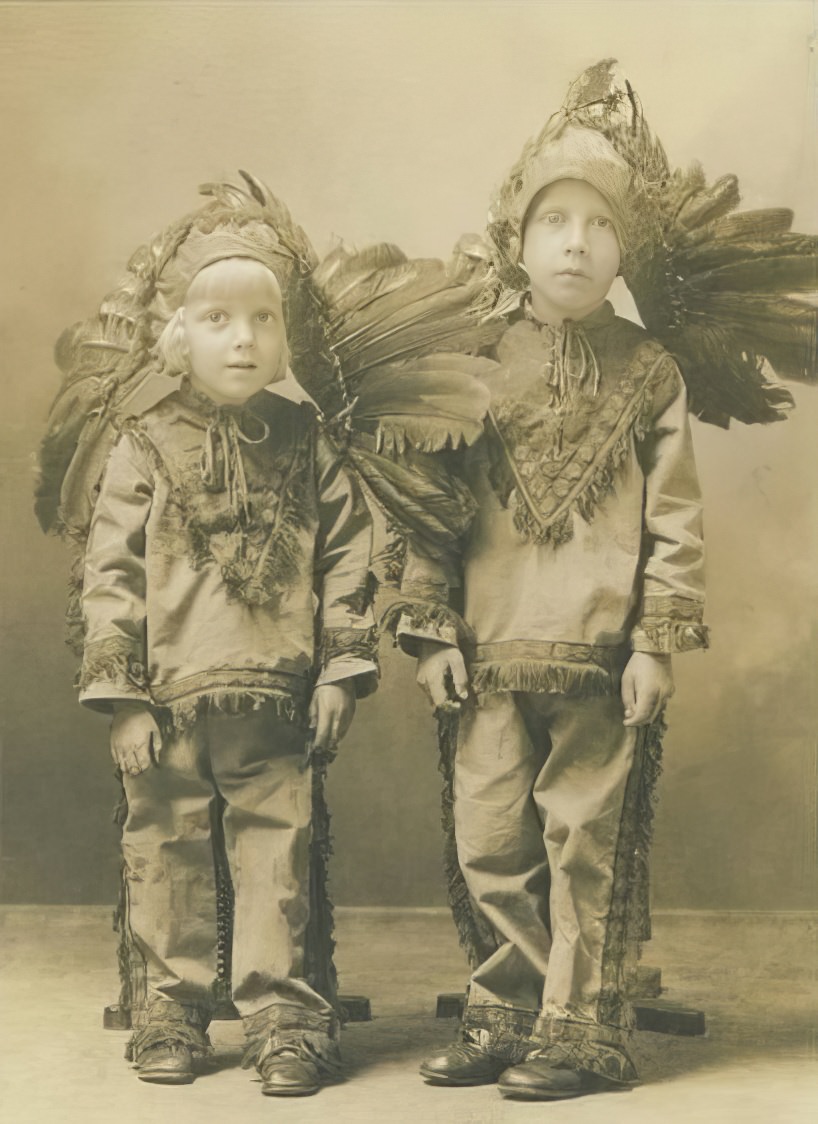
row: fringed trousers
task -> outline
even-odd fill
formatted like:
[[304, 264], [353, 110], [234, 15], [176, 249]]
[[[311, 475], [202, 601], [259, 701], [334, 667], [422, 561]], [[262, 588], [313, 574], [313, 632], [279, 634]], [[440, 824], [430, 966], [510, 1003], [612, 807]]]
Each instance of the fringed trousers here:
[[137, 776], [124, 776], [128, 810], [122, 838], [130, 930], [146, 962], [148, 1003], [167, 1000], [200, 1009], [206, 1017], [213, 1004], [213, 984], [217, 971], [217, 890], [213, 847], [214, 811], [219, 793], [226, 803], [222, 822], [227, 856], [235, 895], [232, 952], [233, 1002], [244, 1018], [276, 1005], [296, 1006], [330, 1018], [331, 1006], [304, 981], [304, 943], [309, 907], [309, 854], [311, 831], [311, 768], [304, 769], [305, 731], [277, 716], [272, 706], [239, 716], [202, 713], [187, 730], [165, 737], [158, 763]]
[[572, 698], [553, 694], [497, 693], [462, 715], [454, 778], [454, 811], [458, 857], [470, 893], [497, 933], [502, 944], [472, 975], [464, 1026], [483, 1029], [494, 1047], [514, 1050], [532, 1031], [544, 1038], [583, 1036], [596, 1041], [616, 1041], [630, 1021], [623, 981], [627, 865], [617, 861], [626, 791], [634, 760], [636, 730], [622, 726], [623, 712], [619, 697]]

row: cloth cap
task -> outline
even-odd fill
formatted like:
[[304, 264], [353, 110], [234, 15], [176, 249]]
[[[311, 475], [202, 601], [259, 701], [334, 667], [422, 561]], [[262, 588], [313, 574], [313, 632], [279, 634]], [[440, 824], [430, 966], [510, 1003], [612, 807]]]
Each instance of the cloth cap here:
[[559, 180], [574, 179], [588, 183], [603, 195], [611, 208], [614, 226], [621, 249], [627, 247], [630, 222], [631, 169], [601, 133], [569, 124], [558, 131], [553, 139], [541, 146], [524, 165], [514, 184], [513, 213], [521, 239], [526, 214], [533, 200], [542, 189]]
[[218, 261], [238, 257], [249, 258], [260, 262], [273, 272], [284, 295], [295, 264], [294, 256], [283, 246], [274, 229], [266, 222], [252, 221], [241, 224], [229, 223], [210, 231], [193, 228], [162, 271], [156, 283], [157, 296], [164, 307], [163, 311], [168, 318], [183, 304], [186, 293], [193, 279], [202, 269]]

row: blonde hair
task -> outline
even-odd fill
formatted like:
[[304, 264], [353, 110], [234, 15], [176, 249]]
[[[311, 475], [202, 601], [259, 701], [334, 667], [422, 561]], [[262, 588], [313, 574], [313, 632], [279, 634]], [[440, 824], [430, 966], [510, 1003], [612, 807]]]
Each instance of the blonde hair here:
[[170, 376], [175, 376], [188, 373], [190, 369], [190, 355], [184, 325], [184, 306], [180, 306], [176, 311], [160, 333], [155, 346], [155, 352], [159, 360], [160, 373]]

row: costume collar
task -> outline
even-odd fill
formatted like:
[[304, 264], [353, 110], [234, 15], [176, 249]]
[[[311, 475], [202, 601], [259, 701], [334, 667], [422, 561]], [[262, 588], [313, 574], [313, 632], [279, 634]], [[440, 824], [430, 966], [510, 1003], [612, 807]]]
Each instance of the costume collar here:
[[543, 374], [553, 393], [553, 404], [556, 409], [566, 407], [580, 391], [595, 397], [599, 394], [601, 371], [589, 336], [613, 323], [615, 315], [612, 305], [606, 301], [581, 321], [566, 319], [559, 325], [545, 324], [535, 316], [531, 308], [530, 292], [523, 295], [517, 320], [524, 320], [539, 332], [540, 340], [546, 352]]
[[606, 300], [596, 309], [580, 320], [567, 319], [559, 326], [550, 325], [538, 319], [532, 311], [530, 291], [526, 291], [520, 297], [520, 308], [525, 318], [541, 329], [545, 328], [555, 333], [567, 325], [581, 329], [586, 332], [609, 326], [615, 320], [615, 313], [611, 302]]
[[232, 417], [238, 422], [250, 418], [252, 426], [254, 419], [257, 427], [259, 420], [253, 409], [254, 405], [265, 392], [261, 391], [240, 405], [223, 405], [215, 403], [208, 395], [194, 388], [188, 375], [184, 375], [177, 391], [179, 400], [183, 405], [193, 410], [209, 422]]
[[229, 508], [241, 526], [248, 526], [252, 516], [245, 469], [242, 453], [242, 446], [261, 444], [269, 437], [270, 429], [266, 421], [253, 412], [251, 405], [257, 396], [240, 405], [220, 405], [193, 387], [189, 378], [185, 376], [178, 391], [181, 403], [198, 413], [207, 424], [202, 449], [200, 468], [202, 482], [209, 493], [226, 492]]

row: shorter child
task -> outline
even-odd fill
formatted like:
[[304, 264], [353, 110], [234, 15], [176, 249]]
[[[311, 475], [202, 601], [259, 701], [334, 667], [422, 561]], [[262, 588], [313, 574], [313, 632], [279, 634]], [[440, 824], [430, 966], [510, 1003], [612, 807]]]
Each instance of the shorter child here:
[[[232, 959], [233, 1000], [245, 1024], [249, 1064], [256, 1063], [265, 1095], [313, 1094], [338, 1067], [338, 1024], [332, 1006], [304, 980], [305, 930], [308, 921], [311, 790], [310, 746], [328, 751], [346, 734], [357, 698], [376, 687], [375, 635], [364, 599], [371, 543], [371, 520], [361, 495], [317, 421], [315, 410], [262, 389], [287, 373], [288, 351], [279, 275], [290, 267], [285, 249], [267, 223], [253, 221], [191, 229], [161, 274], [159, 289], [168, 311], [177, 305], [158, 342], [168, 375], [184, 373], [180, 389], [126, 425], [110, 457], [96, 504], [87, 547], [83, 600], [86, 635], [80, 699], [86, 706], [112, 713], [111, 752], [123, 775], [128, 808], [122, 836], [130, 930], [147, 964], [147, 1004], [139, 1014], [131, 1048], [140, 1079], [172, 1085], [194, 1080], [194, 1058], [207, 1053], [217, 949], [213, 817], [219, 795], [224, 799], [223, 831], [235, 896]], [[313, 675], [316, 610], [320, 629], [321, 669]]]

